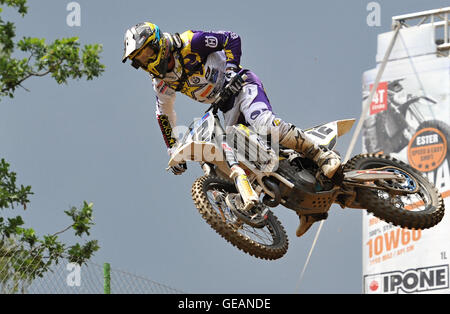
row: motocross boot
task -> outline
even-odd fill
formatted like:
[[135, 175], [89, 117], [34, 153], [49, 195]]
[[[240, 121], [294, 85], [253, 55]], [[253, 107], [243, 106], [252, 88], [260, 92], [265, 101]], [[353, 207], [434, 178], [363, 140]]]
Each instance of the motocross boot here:
[[307, 137], [304, 132], [300, 129], [292, 125], [287, 134], [280, 140], [280, 144], [288, 148], [293, 149], [298, 152], [303, 154], [307, 158], [312, 159], [320, 168], [323, 174], [328, 178], [332, 178], [335, 173], [339, 168], [341, 164], [341, 160], [340, 156], [333, 151], [322, 148], [317, 144]]

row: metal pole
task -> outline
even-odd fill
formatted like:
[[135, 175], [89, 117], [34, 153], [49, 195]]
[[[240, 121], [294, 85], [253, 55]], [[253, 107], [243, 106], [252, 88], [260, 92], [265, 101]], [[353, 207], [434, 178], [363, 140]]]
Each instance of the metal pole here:
[[104, 268], [103, 266], [104, 274], [104, 294], [110, 294], [111, 290], [110, 289], [110, 278], [111, 280], [110, 273], [110, 264], [108, 263], [104, 263]]
[[308, 254], [305, 264], [298, 280], [296, 288], [296, 292], [299, 293], [299, 288], [308, 264], [317, 241], [321, 230], [323, 225], [324, 220], [322, 220], [316, 233], [315, 237], [313, 241], [312, 246]]
[[[367, 100], [363, 107], [363, 110], [359, 120], [350, 144], [345, 157], [345, 162], [349, 159], [349, 155], [350, 156], [359, 134], [371, 103], [376, 90], [377, 90], [378, 86], [392, 50], [401, 26], [401, 22], [395, 22], [394, 31], [392, 38], [379, 69], [373, 87]], [[311, 257], [321, 230], [325, 220], [322, 220], [316, 233], [313, 243], [302, 271], [299, 278], [297, 285], [297, 292]]]
[[444, 38], [444, 42], [446, 45], [449, 41], [448, 34], [449, 36], [448, 32], [449, 24], [448, 13], [445, 13], [445, 19]]
[[352, 152], [357, 139], [361, 130], [363, 123], [373, 99], [373, 97], [378, 87], [380, 81], [385, 69], [386, 65], [388, 61], [398, 34], [401, 27], [401, 23], [396, 22], [392, 38], [379, 69], [374, 83], [366, 102], [363, 106], [363, 109], [350, 144], [344, 159], [345, 163], [348, 160]]

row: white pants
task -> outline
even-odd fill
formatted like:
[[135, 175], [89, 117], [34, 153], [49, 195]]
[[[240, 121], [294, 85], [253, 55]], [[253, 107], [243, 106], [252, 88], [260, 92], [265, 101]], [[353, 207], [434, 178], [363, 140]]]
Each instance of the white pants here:
[[234, 98], [234, 103], [230, 109], [223, 113], [225, 127], [241, 123], [252, 127], [258, 134], [271, 134], [276, 130], [282, 139], [292, 125], [275, 116], [269, 101], [263, 89], [262, 85], [251, 83], [244, 85], [244, 86], [238, 95]]

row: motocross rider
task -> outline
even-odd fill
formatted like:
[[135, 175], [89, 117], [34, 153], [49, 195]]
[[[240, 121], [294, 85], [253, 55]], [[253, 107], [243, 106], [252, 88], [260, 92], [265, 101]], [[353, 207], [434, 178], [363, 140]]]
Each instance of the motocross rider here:
[[[124, 54], [121, 61], [125, 63], [129, 58], [134, 69], [140, 68], [150, 73], [152, 77], [153, 88], [156, 94], [156, 118], [161, 129], [164, 140], [170, 156], [177, 140], [172, 136], [172, 130], [176, 125], [176, 114], [174, 110], [176, 92], [180, 92], [199, 102], [210, 104], [227, 83], [229, 87], [228, 92], [231, 97], [226, 101], [221, 103], [220, 108], [223, 114], [225, 127], [241, 123], [251, 126], [255, 131], [277, 129], [279, 136], [279, 143], [284, 146], [295, 150], [316, 162], [325, 176], [331, 178], [339, 167], [341, 163], [339, 155], [330, 150], [325, 150], [309, 139], [301, 129], [275, 116], [262, 84], [258, 77], [252, 71], [244, 70], [240, 67], [241, 49], [241, 39], [236, 33], [225, 31], [209, 32], [189, 30], [181, 34], [163, 33], [158, 26], [149, 22], [144, 22], [136, 25], [126, 30], [124, 41]], [[176, 175], [182, 174], [187, 168], [185, 162], [171, 168], [172, 172]], [[246, 79], [242, 79], [240, 75], [245, 71]]]

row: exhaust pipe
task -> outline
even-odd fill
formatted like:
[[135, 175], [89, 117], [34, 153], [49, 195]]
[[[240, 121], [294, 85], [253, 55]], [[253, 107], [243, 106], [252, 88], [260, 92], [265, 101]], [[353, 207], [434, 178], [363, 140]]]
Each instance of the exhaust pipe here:
[[263, 177], [263, 182], [270, 191], [274, 194], [275, 198], [273, 200], [268, 194], [264, 195], [263, 199], [263, 203], [268, 206], [270, 207], [274, 207], [278, 206], [281, 202], [281, 193], [279, 185], [272, 178], [266, 177], [264, 179]]

